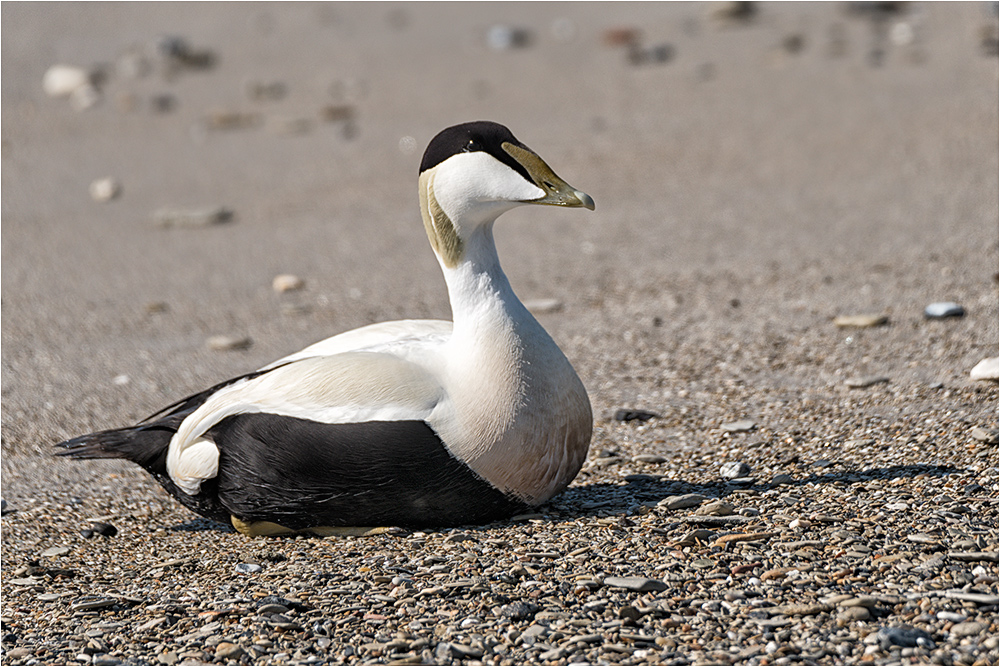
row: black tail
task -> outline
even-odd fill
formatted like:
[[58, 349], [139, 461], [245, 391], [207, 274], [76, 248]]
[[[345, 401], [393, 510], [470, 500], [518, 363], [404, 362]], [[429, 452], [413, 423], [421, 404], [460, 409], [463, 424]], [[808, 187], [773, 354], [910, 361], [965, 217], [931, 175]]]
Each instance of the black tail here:
[[[88, 434], [65, 441], [55, 446], [63, 450], [56, 453], [56, 456], [83, 459], [121, 458], [129, 460], [154, 473], [161, 472], [165, 474], [165, 456], [171, 438], [182, 420], [172, 416], [158, 422]], [[156, 469], [163, 465], [162, 471]]]
[[229, 523], [230, 513], [221, 506], [217, 497], [217, 479], [206, 480], [198, 494], [193, 496], [181, 491], [174, 483], [167, 472], [166, 459], [171, 439], [182, 421], [191, 411], [187, 410], [169, 415], [157, 421], [124, 428], [108, 430], [85, 435], [65, 441], [56, 445], [61, 451], [56, 452], [56, 456], [78, 459], [105, 459], [114, 458], [125, 459], [140, 465], [158, 481], [166, 491], [194, 512], [217, 521]]

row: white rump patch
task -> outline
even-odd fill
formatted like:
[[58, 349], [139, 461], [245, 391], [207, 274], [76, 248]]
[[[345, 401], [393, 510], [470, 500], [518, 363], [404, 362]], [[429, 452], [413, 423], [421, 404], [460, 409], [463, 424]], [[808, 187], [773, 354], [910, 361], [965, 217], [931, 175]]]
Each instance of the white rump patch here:
[[217, 475], [219, 463], [219, 452], [214, 442], [206, 438], [198, 438], [180, 452], [177, 448], [171, 448], [168, 454], [168, 468], [171, 478], [179, 488], [189, 495], [196, 495], [200, 490], [200, 486], [203, 480], [210, 479]]

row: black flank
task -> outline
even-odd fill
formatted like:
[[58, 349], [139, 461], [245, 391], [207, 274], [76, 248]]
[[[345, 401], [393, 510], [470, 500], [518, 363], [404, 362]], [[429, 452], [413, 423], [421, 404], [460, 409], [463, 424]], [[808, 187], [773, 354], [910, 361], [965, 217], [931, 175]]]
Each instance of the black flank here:
[[219, 502], [246, 522], [265, 520], [293, 529], [321, 526], [442, 526], [481, 523], [508, 517], [527, 508], [526, 504], [491, 486], [448, 452], [438, 435], [423, 421], [370, 422], [346, 424], [330, 424], [262, 413], [228, 417], [210, 432], [220, 450]]

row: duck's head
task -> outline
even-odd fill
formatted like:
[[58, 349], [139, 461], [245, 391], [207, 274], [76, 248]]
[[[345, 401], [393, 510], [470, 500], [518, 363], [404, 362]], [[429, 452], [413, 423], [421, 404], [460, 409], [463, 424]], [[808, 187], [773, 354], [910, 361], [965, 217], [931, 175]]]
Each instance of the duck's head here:
[[420, 204], [425, 226], [432, 245], [445, 266], [454, 266], [462, 257], [466, 239], [480, 229], [489, 227], [500, 214], [520, 205], [537, 204], [595, 209], [594, 201], [589, 195], [574, 188], [562, 179], [533, 151], [516, 139], [506, 126], [488, 121], [476, 121], [449, 127], [434, 137], [424, 153], [420, 168]]

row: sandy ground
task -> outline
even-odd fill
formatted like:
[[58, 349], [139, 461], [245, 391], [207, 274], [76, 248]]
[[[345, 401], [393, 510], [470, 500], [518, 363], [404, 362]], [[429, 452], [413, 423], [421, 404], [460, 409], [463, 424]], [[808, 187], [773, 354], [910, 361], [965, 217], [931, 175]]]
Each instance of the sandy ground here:
[[[127, 480], [131, 492], [163, 499], [160, 489], [122, 465], [70, 463], [49, 458], [51, 444], [82, 432], [127, 424], [191, 392], [261, 365], [328, 335], [379, 320], [449, 316], [444, 286], [420, 225], [415, 187], [420, 154], [429, 139], [447, 124], [483, 118], [505, 123], [570, 183], [594, 196], [596, 212], [522, 209], [504, 216], [497, 228], [500, 258], [523, 299], [558, 299], [561, 311], [539, 315], [587, 384], [598, 423], [594, 449], [702, 450], [706, 476], [724, 459], [718, 424], [741, 417], [758, 421], [757, 443], [836, 459], [851, 438], [875, 437], [872, 465], [944, 464], [996, 472], [997, 447], [970, 449], [969, 428], [997, 429], [997, 384], [970, 382], [969, 369], [998, 350], [998, 59], [983, 52], [979, 31], [997, 22], [986, 3], [921, 5], [888, 21], [881, 65], [872, 65], [878, 30], [839, 3], [764, 5], [750, 25], [719, 22], [700, 4], [200, 4], [4, 3], [2, 9], [2, 353], [3, 497], [14, 509], [76, 496], [99, 514]], [[99, 103], [83, 112], [44, 94], [41, 83], [47, 67], [59, 63], [107, 68]], [[160, 35], [174, 35], [217, 56], [213, 68], [165, 74], [154, 47]], [[203, 229], [162, 229], [153, 220], [157, 208], [232, 208], [233, 221]], [[606, 30], [641, 26], [643, 47], [671, 46], [667, 62], [630, 63], [623, 48], [605, 45]], [[619, 407], [638, 407], [662, 414], [661, 428], [624, 436], [607, 418]], [[493, 49], [486, 38], [495, 24], [527, 28], [531, 40], [521, 48]], [[856, 313], [886, 313], [890, 324], [873, 329], [838, 330], [831, 318]], [[121, 180], [121, 196], [105, 204], [90, 199], [89, 183], [107, 175]], [[965, 306], [965, 318], [925, 321], [924, 306], [949, 299]], [[221, 353], [205, 346], [210, 335], [249, 336], [249, 349]], [[281, 272], [304, 278], [303, 291], [275, 294], [270, 281]], [[282, 83], [281, 99], [250, 99], [246, 88], [255, 83]], [[122, 71], [134, 52], [145, 54], [154, 69], [138, 78]], [[874, 374], [890, 380], [866, 389], [847, 389], [845, 379]], [[331, 106], [353, 112], [350, 123], [322, 119]], [[880, 453], [923, 436], [935, 446]], [[172, 101], [165, 112], [153, 108], [164, 95]]]

